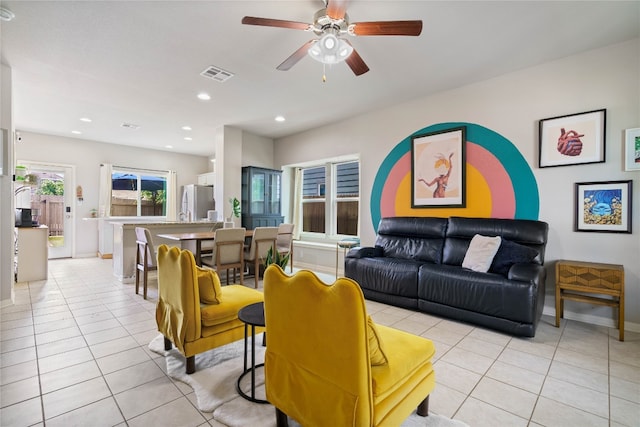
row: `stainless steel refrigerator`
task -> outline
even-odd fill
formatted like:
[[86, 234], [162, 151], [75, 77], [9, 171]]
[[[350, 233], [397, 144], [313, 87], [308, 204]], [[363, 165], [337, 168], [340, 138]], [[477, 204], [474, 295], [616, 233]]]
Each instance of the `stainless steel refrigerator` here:
[[186, 218], [194, 221], [207, 219], [207, 214], [209, 210], [215, 210], [214, 189], [213, 185], [200, 185], [191, 184], [183, 186], [181, 212]]

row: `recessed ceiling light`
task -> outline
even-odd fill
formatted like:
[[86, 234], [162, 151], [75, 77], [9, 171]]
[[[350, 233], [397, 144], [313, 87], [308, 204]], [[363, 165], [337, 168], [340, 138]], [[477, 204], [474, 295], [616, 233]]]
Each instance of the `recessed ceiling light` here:
[[165, 148], [170, 149], [174, 148], [173, 147], [172, 145], [166, 145]]
[[182, 130], [188, 131], [190, 131], [193, 129], [189, 126], [184, 126], [183, 125]]
[[81, 119], [80, 117], [80, 121], [88, 123], [92, 122], [92, 119], [86, 117], [82, 117]]
[[211, 96], [209, 94], [202, 92], [197, 95], [198, 99], [202, 100], [207, 101], [211, 99]]
[[285, 121], [285, 117], [281, 115], [275, 117], [275, 121], [279, 122], [283, 122]]
[[192, 138], [190, 137], [185, 137], [184, 140], [188, 141], [192, 141]]
[[10, 10], [4, 7], [0, 7], [0, 20], [5, 21], [10, 21], [14, 19], [15, 18], [15, 14]]
[[70, 132], [77, 135], [79, 135], [83, 133], [80, 131], [74, 130]]

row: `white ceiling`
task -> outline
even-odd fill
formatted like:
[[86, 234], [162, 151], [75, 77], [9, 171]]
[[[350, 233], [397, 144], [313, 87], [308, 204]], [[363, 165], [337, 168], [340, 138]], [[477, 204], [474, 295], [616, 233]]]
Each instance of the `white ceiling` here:
[[[214, 130], [226, 124], [271, 138], [282, 137], [385, 106], [478, 81], [587, 50], [640, 36], [640, 1], [571, 1], [567, 2], [529, 1], [351, 1], [347, 9], [351, 22], [423, 19], [423, 31], [420, 37], [352, 37], [351, 42], [372, 71], [357, 78], [344, 63], [326, 69], [327, 83], [322, 83], [322, 65], [306, 57], [289, 71], [277, 71], [276, 66], [315, 35], [300, 30], [241, 25], [244, 15], [308, 22], [323, 4], [320, 0], [284, 1], [1, 1], [1, 5], [15, 13], [15, 20], [1, 23], [2, 62], [11, 66], [13, 75], [14, 122], [16, 129], [163, 150], [170, 144], [174, 151], [208, 156], [213, 154]], [[201, 77], [199, 73], [212, 64], [236, 75], [223, 83]], [[209, 92], [213, 98], [208, 103], [196, 99], [197, 92]], [[136, 130], [121, 128], [123, 121], [141, 126]], [[285, 123], [275, 123], [274, 116], [285, 115]], [[93, 119], [91, 123], [80, 122], [81, 116]], [[189, 132], [180, 129], [186, 124], [194, 129]]]

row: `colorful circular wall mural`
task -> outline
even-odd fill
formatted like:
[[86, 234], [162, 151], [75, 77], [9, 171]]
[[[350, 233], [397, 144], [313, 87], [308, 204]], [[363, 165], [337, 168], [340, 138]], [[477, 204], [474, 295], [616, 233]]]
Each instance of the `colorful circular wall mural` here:
[[[422, 129], [409, 136], [396, 145], [382, 163], [374, 181], [371, 197], [371, 214], [373, 226], [376, 230], [380, 219], [384, 217], [407, 216], [424, 216], [447, 217], [453, 216], [528, 219], [538, 219], [539, 211], [539, 196], [537, 184], [531, 168], [519, 151], [511, 142], [499, 134], [480, 125], [469, 123], [440, 123]], [[466, 126], [466, 207], [462, 208], [445, 207], [441, 208], [411, 208], [411, 138], [416, 135], [444, 130], [461, 126]]]

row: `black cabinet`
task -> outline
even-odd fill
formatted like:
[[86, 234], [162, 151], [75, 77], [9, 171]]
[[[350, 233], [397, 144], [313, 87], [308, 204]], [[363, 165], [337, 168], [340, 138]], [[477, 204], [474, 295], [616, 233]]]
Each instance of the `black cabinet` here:
[[241, 198], [242, 202], [241, 213], [242, 226], [248, 229], [253, 229], [256, 227], [277, 226], [283, 222], [284, 218], [281, 214], [282, 172], [280, 171], [251, 166], [242, 168], [242, 191]]

